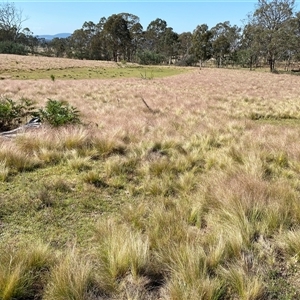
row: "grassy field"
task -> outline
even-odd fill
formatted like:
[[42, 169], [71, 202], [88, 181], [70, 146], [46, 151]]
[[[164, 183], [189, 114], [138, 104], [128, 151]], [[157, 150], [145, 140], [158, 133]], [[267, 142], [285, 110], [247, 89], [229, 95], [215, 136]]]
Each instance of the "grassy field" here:
[[[90, 300], [103, 299], [155, 299], [190, 300], [208, 299], [300, 299], [300, 293], [300, 130], [300, 98], [299, 89], [300, 77], [252, 71], [217, 69], [185, 69], [153, 67], [147, 69], [116, 65], [112, 63], [29, 57], [6, 56], [5, 65], [19, 65], [18, 72], [2, 66], [12, 77], [0, 81], [0, 95], [12, 99], [29, 98], [41, 107], [48, 98], [67, 101], [79, 109], [84, 125], [55, 129], [46, 126], [18, 136], [14, 139], [0, 138], [0, 299]], [[88, 79], [86, 69], [97, 70], [105, 67], [108, 75], [118, 71], [131, 72], [126, 68], [135, 68], [141, 73], [152, 69], [153, 76], [127, 76], [110, 79], [109, 75]], [[73, 69], [74, 79], [60, 80], [60, 75]], [[16, 73], [25, 74], [31, 79], [16, 79]], [[50, 72], [45, 77], [41, 75], [52, 64]], [[30, 71], [38, 77], [29, 77]], [[56, 77], [51, 81], [50, 73]]]
[[0, 79], [50, 79], [53, 81], [56, 79], [105, 79], [109, 78], [113, 79], [126, 78], [135, 78], [151, 79], [174, 75], [187, 72], [188, 68], [183, 68], [167, 66], [157, 67], [145, 66], [129, 63], [122, 63], [82, 60], [76, 60], [64, 58], [33, 57], [29, 56], [22, 57], [15, 55], [1, 55], [0, 70]]

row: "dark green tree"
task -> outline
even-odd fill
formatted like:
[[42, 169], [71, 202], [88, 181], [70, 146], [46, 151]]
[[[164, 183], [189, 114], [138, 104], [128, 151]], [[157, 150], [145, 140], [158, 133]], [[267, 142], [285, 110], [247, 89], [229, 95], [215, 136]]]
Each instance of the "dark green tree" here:
[[249, 19], [249, 23], [255, 28], [255, 35], [256, 43], [260, 45], [260, 53], [268, 62], [271, 73], [275, 70], [275, 61], [284, 55], [283, 54], [287, 49], [292, 37], [291, 24], [292, 20], [293, 20], [295, 0], [274, 0], [270, 1], [266, 0], [259, 0], [256, 9], [253, 14]]
[[178, 38], [179, 46], [178, 50], [178, 54], [183, 57], [183, 56], [187, 56], [187, 55], [191, 54], [191, 50], [193, 43], [193, 36], [191, 32], [184, 32], [180, 34], [179, 34]]
[[170, 65], [172, 61], [172, 58], [177, 58], [179, 45], [178, 37], [179, 37], [177, 33], [173, 31], [173, 28], [169, 27], [165, 29], [165, 31], [161, 38], [162, 53], [163, 53], [166, 58], [168, 58], [168, 64]]
[[243, 67], [247, 66], [248, 67], [252, 70], [253, 66], [258, 64], [259, 60], [260, 48], [260, 44], [258, 43], [258, 39], [255, 38], [257, 33], [256, 27], [250, 24], [247, 24], [243, 29], [243, 31], [241, 37], [241, 41], [240, 48], [237, 53], [238, 61], [239, 64]]
[[292, 34], [291, 34], [289, 56], [291, 60], [293, 59], [296, 61], [300, 61], [300, 12], [297, 12], [295, 17], [292, 19], [291, 24], [291, 28]]
[[213, 56], [216, 60], [218, 68], [220, 67], [225, 63], [229, 61], [234, 62], [236, 59], [236, 53], [239, 48], [240, 38], [240, 28], [235, 25], [231, 26], [229, 21], [225, 21], [227, 22], [219, 23], [211, 29], [212, 37], [212, 48]]
[[107, 19], [103, 16], [96, 25], [94, 32], [94, 34], [91, 38], [90, 43], [90, 57], [91, 59], [104, 60], [109, 60], [110, 58], [106, 39], [105, 41], [105, 37], [104, 30], [103, 29]]
[[32, 33], [29, 28], [24, 28], [21, 33], [20, 33], [18, 38], [18, 42], [26, 46], [31, 53], [33, 54], [35, 53], [39, 42], [37, 37], [33, 35], [33, 31]]
[[120, 13], [119, 15], [125, 20], [127, 25], [127, 29], [129, 30], [130, 40], [128, 40], [126, 57], [128, 61], [134, 61], [136, 57], [136, 55], [139, 49], [141, 49], [142, 45], [142, 40], [143, 28], [141, 24], [140, 23], [140, 18], [135, 15], [127, 13]]
[[202, 62], [206, 60], [211, 58], [212, 52], [212, 42], [211, 40], [212, 36], [212, 32], [207, 28], [209, 27], [205, 24], [201, 24], [203, 25], [198, 25], [194, 31], [193, 32], [192, 40], [193, 42], [192, 51], [195, 56], [199, 62], [200, 68], [200, 70], [202, 66]]
[[123, 18], [122, 14], [114, 14], [109, 17], [104, 25], [103, 29], [107, 47], [114, 61], [118, 61], [121, 57], [126, 60], [128, 59], [128, 50], [131, 46], [131, 35], [128, 26], [128, 22]]
[[74, 31], [70, 38], [70, 44], [72, 56], [73, 57], [80, 59], [88, 58], [88, 54], [89, 50], [88, 48], [89, 44], [89, 38], [85, 31], [81, 28]]
[[99, 59], [99, 54], [98, 47], [100, 47], [99, 43], [97, 43], [95, 38], [101, 30], [101, 26], [91, 21], [87, 22], [84, 22], [82, 29], [84, 33], [86, 40], [86, 49], [85, 53], [86, 59]]
[[131, 38], [130, 61], [136, 61], [136, 56], [138, 52], [142, 47], [143, 37], [143, 27], [140, 23], [138, 18], [134, 24], [130, 24], [130, 27], [129, 27]]
[[191, 32], [184, 32], [178, 35], [178, 60], [176, 64], [178, 65], [185, 66], [191, 66], [197, 63], [196, 59], [197, 59], [193, 52], [193, 47], [192, 49], [193, 43], [193, 36]]
[[65, 38], [61, 38], [55, 37], [57, 38], [52, 39], [49, 44], [51, 45], [49, 46], [53, 49], [55, 57], [64, 57], [65, 54], [67, 49], [67, 40]]
[[167, 23], [166, 21], [159, 18], [155, 20], [150, 22], [145, 33], [145, 38], [144, 49], [147, 50], [154, 51], [152, 52], [158, 53], [162, 52], [163, 43], [162, 39], [164, 34], [167, 29]]

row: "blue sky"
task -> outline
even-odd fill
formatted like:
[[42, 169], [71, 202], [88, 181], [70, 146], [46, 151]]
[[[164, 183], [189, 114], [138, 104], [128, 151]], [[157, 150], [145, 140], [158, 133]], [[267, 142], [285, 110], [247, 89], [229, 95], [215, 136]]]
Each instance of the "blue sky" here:
[[258, 1], [247, 1], [243, 0], [235, 1], [227, 1], [223, 0], [215, 1], [167, 1], [158, 1], [154, 0], [144, 1], [132, 1], [128, 0], [110, 1], [97, 0], [93, 1], [59, 1], [55, 0], [45, 1], [30, 1], [16, 0], [7, 2], [13, 2], [17, 8], [22, 10], [23, 16], [28, 17], [27, 21], [23, 23], [23, 27], [28, 27], [35, 35], [65, 33], [63, 32], [73, 33], [75, 29], [80, 29], [85, 21], [92, 21], [97, 24], [101, 17], [108, 17], [113, 14], [124, 12], [136, 15], [140, 18], [140, 21], [145, 31], [150, 22], [158, 18], [165, 20], [170, 28], [171, 26], [175, 32], [180, 33], [188, 31], [192, 32], [197, 26], [206, 23], [210, 28], [221, 22], [230, 21], [231, 25], [235, 25], [242, 26], [242, 20], [245, 20], [248, 13], [253, 12]]

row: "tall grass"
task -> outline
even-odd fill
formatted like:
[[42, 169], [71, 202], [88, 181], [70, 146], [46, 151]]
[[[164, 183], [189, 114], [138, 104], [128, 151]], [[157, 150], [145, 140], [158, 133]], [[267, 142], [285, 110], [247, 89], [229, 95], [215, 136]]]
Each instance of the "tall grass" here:
[[168, 282], [167, 289], [171, 299], [221, 299], [223, 294], [221, 281], [218, 278], [210, 276], [209, 270], [207, 264], [207, 257], [204, 250], [200, 245], [192, 244], [184, 244], [174, 247], [174, 246], [169, 249], [169, 262], [166, 268], [170, 268], [170, 279]]
[[1, 248], [0, 263], [0, 296], [2, 300], [17, 299], [21, 299], [34, 297], [36, 295], [42, 295], [43, 287], [43, 282], [48, 269], [54, 264], [54, 258], [48, 246], [39, 242], [32, 243], [34, 244], [21, 246], [18, 250], [14, 250], [10, 251], [9, 247]]
[[4, 160], [5, 161], [0, 161], [0, 181], [2, 181], [2, 182], [7, 180], [9, 173], [9, 169], [6, 165], [6, 161]]
[[[297, 103], [299, 99], [298, 78], [294, 77], [253, 72], [206, 69], [201, 72], [148, 81], [138, 79], [102, 80], [100, 89], [98, 80], [63, 81], [56, 78], [54, 87], [50, 81], [6, 81], [0, 92], [12, 98], [24, 96], [43, 104], [49, 96], [68, 101], [82, 112], [84, 126], [55, 129], [45, 127], [10, 140], [0, 139], [0, 231], [1, 245], [12, 245], [10, 253], [4, 246], [0, 259], [1, 263], [0, 288], [2, 298], [85, 299], [282, 299], [297, 298], [299, 270], [299, 228], [300, 216], [299, 193], [300, 154]], [[49, 261], [40, 260], [43, 267], [33, 272], [35, 262], [28, 262], [33, 255], [30, 247], [17, 251], [17, 241], [27, 239], [32, 232], [36, 236], [51, 236], [50, 245], [40, 256], [48, 257]], [[141, 96], [158, 111], [154, 114], [145, 109]], [[33, 283], [33, 278], [38, 278], [38, 286]]]
[[232, 289], [233, 295], [236, 295], [240, 299], [246, 300], [255, 299], [264, 299], [265, 293], [265, 289], [264, 285], [260, 276], [252, 275], [247, 274], [243, 268], [243, 266], [236, 265], [232, 265], [227, 269], [221, 269], [220, 271], [225, 279], [226, 277], [226, 284], [228, 288]]
[[27, 171], [33, 170], [33, 169], [37, 168], [42, 165], [42, 161], [40, 161], [37, 157], [26, 154], [22, 151], [17, 148], [16, 148], [11, 144], [7, 143], [9, 144], [3, 144], [0, 150], [0, 161], [5, 161], [5, 163], [6, 167], [18, 172]]
[[92, 266], [89, 261], [82, 257], [77, 254], [75, 249], [71, 249], [64, 258], [61, 258], [52, 270], [45, 290], [45, 299], [61, 299], [65, 299], [81, 300], [88, 299], [88, 295], [92, 290], [93, 285], [92, 270]]
[[113, 284], [117, 278], [124, 277], [126, 273], [130, 273], [135, 280], [144, 273], [146, 274], [148, 267], [150, 270], [149, 244], [148, 239], [141, 234], [140, 233], [131, 231], [130, 229], [112, 222], [100, 222], [96, 228], [95, 236], [99, 244], [98, 256], [100, 260], [101, 268], [103, 275]]

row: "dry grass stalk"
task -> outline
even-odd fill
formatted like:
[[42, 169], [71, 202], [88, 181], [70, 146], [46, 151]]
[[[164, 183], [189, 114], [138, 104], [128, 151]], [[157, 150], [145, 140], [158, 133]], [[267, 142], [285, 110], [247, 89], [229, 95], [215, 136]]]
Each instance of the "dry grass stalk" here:
[[[49, 217], [49, 224], [69, 237], [69, 230], [73, 225], [61, 226], [61, 219], [67, 211], [72, 221], [73, 214], [78, 231], [74, 234], [80, 241], [77, 248], [86, 252], [85, 261], [80, 261], [81, 254], [61, 245], [65, 258], [61, 257], [51, 272], [44, 295], [45, 299], [83, 299], [93, 294], [93, 289], [109, 298], [174, 299], [271, 299], [273, 292], [278, 299], [293, 295], [293, 286], [299, 288], [295, 279], [300, 272], [298, 233], [300, 218], [299, 192], [300, 152], [298, 77], [240, 70], [207, 69], [198, 72], [148, 81], [138, 79], [55, 81], [38, 80], [34, 81], [6, 80], [0, 84], [0, 93], [11, 98], [27, 97], [42, 105], [49, 98], [66, 100], [81, 110], [84, 123], [98, 126], [73, 127], [56, 130], [47, 128], [21, 136], [14, 140], [0, 140], [0, 178], [3, 184], [15, 184], [21, 191], [18, 173], [38, 181], [39, 174], [50, 174], [49, 178], [57, 180], [41, 189], [39, 197], [44, 199], [44, 206], [23, 213], [40, 222]], [[52, 198], [43, 193], [45, 188], [59, 189], [57, 171], [67, 174], [75, 184], [62, 196], [67, 198], [66, 206], [52, 205]], [[0, 199], [3, 222], [12, 223], [8, 216], [17, 206]], [[152, 107], [159, 107], [160, 114], [148, 114], [140, 98], [151, 99]], [[2, 282], [13, 281], [24, 271], [15, 268], [13, 274], [4, 274]], [[272, 271], [284, 268], [287, 280], [285, 286]], [[293, 274], [281, 260], [294, 261]], [[14, 241], [10, 232], [0, 238]], [[89, 240], [83, 238], [86, 233], [95, 238]], [[23, 202], [28, 195], [23, 192]], [[279, 286], [280, 290], [274, 291], [274, 286]], [[92, 223], [100, 219], [98, 226]], [[11, 196], [3, 189], [6, 197]], [[83, 227], [87, 221], [90, 227]]]

